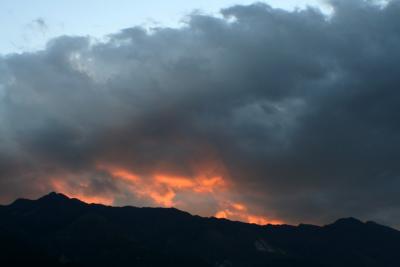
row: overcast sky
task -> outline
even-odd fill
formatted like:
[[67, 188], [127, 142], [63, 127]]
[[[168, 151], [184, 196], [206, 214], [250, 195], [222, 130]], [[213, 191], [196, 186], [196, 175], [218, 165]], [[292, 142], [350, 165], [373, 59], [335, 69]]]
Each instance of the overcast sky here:
[[[333, 13], [328, 17], [326, 12], [314, 8], [278, 9], [263, 3], [227, 6], [218, 13], [213, 1], [191, 1], [190, 7], [176, 1], [147, 1], [148, 6], [128, 6], [128, 1], [100, 7], [99, 1], [67, 2], [68, 6], [54, 6], [54, 1], [35, 1], [35, 6], [23, 6], [27, 1], [1, 1], [10, 15], [1, 24], [3, 54], [0, 58], [0, 203], [7, 203], [18, 197], [36, 198], [53, 190], [88, 201], [112, 205], [123, 205], [176, 207], [197, 214], [258, 223], [328, 223], [340, 217], [352, 216], [400, 227], [400, 122], [399, 64], [400, 57], [400, 0], [378, 6], [377, 1], [349, 0], [332, 0], [327, 2]], [[137, 27], [149, 17], [161, 21], [157, 28]], [[205, 9], [206, 13], [190, 13], [195, 6]], [[100, 43], [92, 38], [109, 34]], [[8, 46], [14, 39], [16, 48]], [[61, 34], [47, 43], [43, 41]], [[182, 18], [182, 25], [173, 26]]]

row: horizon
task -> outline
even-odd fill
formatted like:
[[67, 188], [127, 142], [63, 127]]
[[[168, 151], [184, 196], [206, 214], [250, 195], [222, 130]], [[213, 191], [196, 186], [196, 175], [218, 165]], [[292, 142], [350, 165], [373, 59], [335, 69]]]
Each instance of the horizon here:
[[[252, 224], [260, 226], [289, 226], [298, 227], [304, 225], [310, 225], [314, 226], [323, 227], [335, 224], [341, 221], [354, 221], [359, 222], [363, 224], [372, 223], [379, 224], [371, 220], [363, 221], [355, 217], [350, 216], [346, 217], [338, 218], [331, 222], [326, 224], [319, 225], [313, 224], [309, 224], [305, 222], [301, 222], [297, 225], [287, 224], [283, 222], [279, 223], [272, 223], [262, 224], [247, 222], [231, 220], [227, 218], [221, 218], [213, 216], [208, 216], [208, 217], [196, 215], [184, 210], [179, 209], [174, 207], [150, 206], [135, 206], [131, 205], [121, 206], [107, 205], [99, 203], [91, 202], [86, 202], [78, 198], [72, 197], [68, 197], [70, 196], [57, 192], [53, 191], [34, 199], [22, 198], [18, 198], [6, 205], [0, 205], [1, 206], [8, 206], [12, 205], [19, 200], [39, 201], [40, 200], [47, 199], [54, 196], [65, 198], [69, 200], [77, 200], [87, 205], [98, 205], [106, 207], [115, 208], [127, 208], [150, 209], [167, 209], [177, 210], [181, 212], [189, 214], [191, 216], [198, 216], [202, 218], [209, 219], [213, 218], [219, 220], [224, 220], [232, 222], [237, 222], [247, 224]], [[391, 228], [395, 230], [399, 231], [399, 229], [385, 225], [381, 225], [383, 226]]]

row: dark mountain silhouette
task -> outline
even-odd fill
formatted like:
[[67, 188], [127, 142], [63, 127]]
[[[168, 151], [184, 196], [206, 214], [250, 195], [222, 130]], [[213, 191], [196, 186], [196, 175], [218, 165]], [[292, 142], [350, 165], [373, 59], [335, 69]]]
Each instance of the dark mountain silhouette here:
[[223, 267], [270, 266], [380, 266], [400, 266], [400, 231], [371, 222], [364, 223], [354, 218], [341, 219], [332, 224], [323, 227], [303, 224], [298, 226], [283, 225], [279, 226], [268, 225], [262, 226], [213, 218], [203, 218], [172, 208], [111, 207], [94, 204], [87, 204], [76, 199], [71, 199], [61, 194], [51, 193], [37, 200], [20, 199], [7, 206], [0, 206], [0, 266], [139, 266], [143, 267], [162, 266], [214, 266]]

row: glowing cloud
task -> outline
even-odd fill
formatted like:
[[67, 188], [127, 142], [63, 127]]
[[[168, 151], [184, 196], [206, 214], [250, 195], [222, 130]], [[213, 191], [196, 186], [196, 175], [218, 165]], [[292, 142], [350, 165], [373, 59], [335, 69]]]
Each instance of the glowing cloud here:
[[279, 220], [271, 219], [269, 219], [263, 216], [253, 214], [249, 212], [247, 207], [243, 204], [241, 203], [228, 203], [224, 209], [217, 212], [215, 215], [216, 218], [222, 218], [226, 219], [242, 221], [250, 223], [262, 225], [271, 224], [282, 224], [283, 222]]
[[112, 166], [108, 166], [105, 164], [99, 164], [98, 169], [107, 173], [115, 179], [122, 181], [131, 192], [140, 198], [145, 199], [150, 199], [155, 204], [161, 205], [165, 207], [177, 206], [181, 203], [175, 201], [177, 196], [187, 193], [190, 193], [213, 198], [214, 193], [221, 192], [228, 189], [228, 182], [223, 179], [222, 177], [217, 175], [209, 177], [205, 175], [201, 175], [194, 177], [189, 177], [177, 176], [166, 174], [156, 174], [143, 177], [134, 173], [134, 172], [120, 167]]
[[[111, 191], [99, 192], [93, 189], [92, 178], [84, 178], [91, 175], [80, 174], [62, 173], [50, 179], [50, 185], [53, 190], [63, 193], [70, 197], [77, 198], [88, 203], [98, 203], [106, 205], [115, 205], [122, 202], [118, 201], [119, 197], [130, 199], [136, 199], [143, 205], [170, 207], [174, 207], [193, 212], [203, 216], [209, 216], [213, 213], [215, 217], [263, 225], [266, 224], [279, 224], [283, 222], [267, 218], [255, 212], [246, 204], [242, 202], [235, 201], [238, 197], [235, 190], [236, 186], [228, 177], [228, 173], [223, 173], [225, 176], [216, 172], [212, 173], [206, 169], [203, 174], [197, 167], [193, 172], [197, 175], [191, 176], [181, 176], [155, 170], [154, 174], [139, 174], [129, 169], [119, 166], [104, 163], [96, 165], [97, 175], [101, 174], [102, 177], [107, 177], [117, 188], [118, 193]], [[206, 203], [206, 208], [202, 207]]]
[[101, 195], [97, 194], [91, 194], [87, 192], [86, 191], [87, 185], [82, 183], [79, 184], [79, 186], [72, 186], [65, 181], [64, 179], [59, 179], [55, 178], [51, 180], [51, 182], [52, 186], [55, 191], [60, 192], [61, 192], [69, 197], [74, 198], [76, 198], [80, 200], [90, 204], [93, 203], [107, 205], [112, 205], [114, 202], [114, 198], [110, 196]]

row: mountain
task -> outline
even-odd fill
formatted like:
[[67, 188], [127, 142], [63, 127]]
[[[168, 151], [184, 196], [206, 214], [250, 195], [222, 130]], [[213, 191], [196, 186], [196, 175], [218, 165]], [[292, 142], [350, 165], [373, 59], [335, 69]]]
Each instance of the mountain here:
[[156, 208], [112, 207], [95, 204], [87, 204], [77, 199], [71, 199], [59, 193], [51, 193], [37, 200], [19, 199], [7, 206], [0, 206], [0, 266], [136, 266], [145, 267], [162, 266], [187, 267], [208, 266], [212, 267], [305, 266], [309, 267], [316, 266], [377, 266], [381, 267], [400, 266], [400, 256], [398, 252], [400, 245], [400, 231], [371, 222], [365, 223], [353, 218], [340, 219], [332, 224], [320, 227], [302, 224], [298, 226], [281, 225], [277, 226], [271, 225], [262, 226], [220, 219], [199, 217], [173, 208]]

